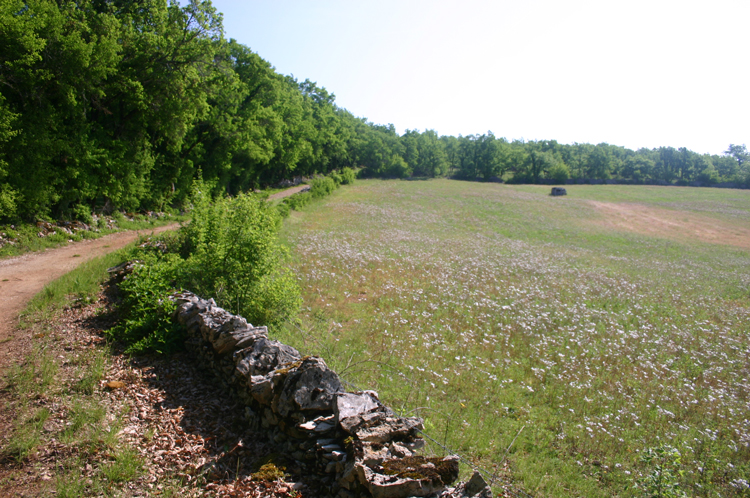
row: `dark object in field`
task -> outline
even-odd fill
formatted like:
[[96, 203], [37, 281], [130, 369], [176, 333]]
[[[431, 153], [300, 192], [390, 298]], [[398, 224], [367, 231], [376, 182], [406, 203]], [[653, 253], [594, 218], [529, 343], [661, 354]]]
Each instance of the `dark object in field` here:
[[551, 191], [551, 195], [554, 196], [562, 196], [567, 195], [566, 189], [561, 187], [552, 187]]

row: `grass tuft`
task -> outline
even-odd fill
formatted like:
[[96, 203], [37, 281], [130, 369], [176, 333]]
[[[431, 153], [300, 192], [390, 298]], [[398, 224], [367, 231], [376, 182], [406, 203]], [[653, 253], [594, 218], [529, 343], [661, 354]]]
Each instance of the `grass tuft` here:
[[25, 460], [32, 454], [39, 444], [41, 439], [40, 434], [44, 424], [49, 417], [50, 413], [47, 408], [40, 408], [27, 418], [19, 417], [16, 421], [13, 433], [3, 452], [7, 456], [20, 463]]
[[110, 482], [118, 483], [131, 481], [139, 476], [142, 468], [142, 461], [140, 456], [137, 451], [129, 447], [124, 447], [116, 452], [114, 456], [114, 461], [107, 464], [102, 465], [101, 469], [104, 476]]

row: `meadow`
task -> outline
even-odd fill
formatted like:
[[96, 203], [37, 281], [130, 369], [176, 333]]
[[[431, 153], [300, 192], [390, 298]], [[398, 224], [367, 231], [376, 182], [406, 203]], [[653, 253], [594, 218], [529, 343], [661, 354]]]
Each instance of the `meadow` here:
[[[750, 191], [644, 186], [568, 186], [567, 197], [549, 197], [549, 187], [474, 183], [446, 180], [416, 181], [365, 180], [290, 215], [280, 233], [291, 251], [291, 264], [303, 290], [304, 305], [298, 321], [277, 332], [278, 338], [309, 354], [319, 354], [354, 387], [378, 390], [381, 399], [402, 414], [423, 416], [427, 435], [490, 473], [495, 491], [540, 496], [748, 496], [750, 492], [750, 382]], [[433, 443], [429, 451], [445, 451]]]

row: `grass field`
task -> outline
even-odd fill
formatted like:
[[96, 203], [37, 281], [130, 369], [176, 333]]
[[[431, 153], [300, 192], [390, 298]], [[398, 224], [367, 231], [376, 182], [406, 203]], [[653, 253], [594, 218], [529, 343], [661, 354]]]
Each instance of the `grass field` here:
[[307, 353], [320, 354], [343, 378], [360, 387], [378, 390], [383, 401], [405, 414], [423, 416], [428, 434], [496, 475], [495, 490], [508, 484], [536, 496], [730, 496], [748, 496], [750, 476], [750, 191], [628, 186], [568, 186], [568, 197], [548, 197], [549, 187], [471, 183], [445, 180], [407, 182], [364, 180], [290, 216], [281, 234], [289, 246], [306, 302], [298, 327], [290, 326], [278, 337]]

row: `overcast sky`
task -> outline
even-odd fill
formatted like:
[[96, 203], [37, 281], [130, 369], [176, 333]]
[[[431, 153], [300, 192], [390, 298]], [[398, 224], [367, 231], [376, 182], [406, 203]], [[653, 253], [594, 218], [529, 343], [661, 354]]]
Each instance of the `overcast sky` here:
[[278, 72], [314, 81], [336, 95], [337, 105], [379, 124], [393, 123], [400, 134], [407, 129], [433, 129], [443, 136], [492, 132], [499, 137], [616, 144], [631, 148], [667, 146], [686, 147], [697, 152], [721, 154], [730, 143], [750, 143], [750, 35], [750, 1], [569, 0], [461, 1], [435, 0], [212, 0], [224, 15], [225, 37], [237, 39], [271, 63]]

